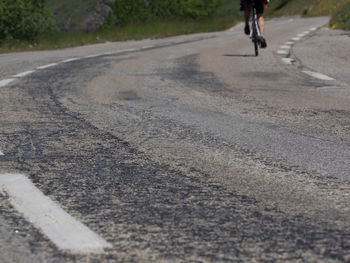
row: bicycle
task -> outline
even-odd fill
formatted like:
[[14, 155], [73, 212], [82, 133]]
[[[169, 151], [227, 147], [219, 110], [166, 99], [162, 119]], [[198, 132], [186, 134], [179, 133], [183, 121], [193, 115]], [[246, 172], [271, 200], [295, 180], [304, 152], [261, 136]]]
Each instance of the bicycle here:
[[251, 38], [254, 45], [255, 56], [258, 56], [259, 54], [259, 47], [261, 44], [260, 39], [261, 41], [261, 36], [260, 29], [258, 23], [257, 13], [254, 0], [251, 0], [251, 5], [253, 14], [252, 17], [252, 23], [250, 37]]

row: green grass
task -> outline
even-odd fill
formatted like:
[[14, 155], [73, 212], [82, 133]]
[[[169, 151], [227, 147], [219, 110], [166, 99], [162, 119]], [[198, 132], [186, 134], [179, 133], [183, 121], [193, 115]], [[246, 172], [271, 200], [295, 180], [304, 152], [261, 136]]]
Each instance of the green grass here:
[[33, 50], [46, 50], [66, 48], [90, 44], [103, 43], [109, 41], [116, 41], [137, 40], [149, 38], [159, 38], [203, 32], [211, 32], [223, 30], [230, 28], [238, 21], [237, 17], [227, 14], [208, 18], [200, 20], [183, 20], [161, 21], [151, 21], [143, 23], [137, 23], [128, 25], [121, 27], [116, 26], [100, 29], [94, 32], [56, 32], [40, 36], [35, 44], [31, 43], [15, 42], [7, 43], [0, 47], [0, 53]]

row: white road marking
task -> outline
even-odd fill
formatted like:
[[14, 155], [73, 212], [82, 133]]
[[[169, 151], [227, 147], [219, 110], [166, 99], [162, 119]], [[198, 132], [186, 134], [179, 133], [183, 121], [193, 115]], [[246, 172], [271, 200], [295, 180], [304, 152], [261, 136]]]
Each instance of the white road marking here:
[[301, 38], [305, 36], [305, 34], [298, 34], [297, 36]]
[[295, 37], [291, 39], [294, 41], [298, 41], [302, 39], [299, 37]]
[[317, 88], [318, 90], [329, 89], [345, 89], [343, 87], [335, 86], [325, 86], [323, 87]]
[[83, 57], [86, 58], [92, 58], [97, 57], [102, 55], [100, 54], [96, 54], [94, 55], [90, 55]]
[[307, 71], [301, 71], [308, 75], [321, 80], [327, 80], [332, 81], [330, 80], [335, 80], [335, 79], [323, 74], [317, 72]]
[[153, 48], [155, 46], [143, 46], [142, 49], [146, 49]]
[[62, 63], [66, 63], [78, 60], [81, 58], [71, 58], [69, 59], [63, 60]]
[[284, 44], [287, 45], [293, 45], [295, 43], [291, 41], [288, 41]]
[[289, 51], [285, 50], [279, 50], [278, 49], [277, 54], [284, 55], [290, 54], [289, 53]]
[[312, 28], [310, 28], [310, 31], [314, 31], [318, 29], [315, 27]]
[[4, 156], [4, 154], [0, 149], [0, 156]]
[[111, 248], [111, 245], [86, 226], [68, 214], [49, 198], [37, 189], [34, 185], [26, 176], [19, 174], [0, 174], [0, 189], [8, 194], [10, 203], [32, 223], [41, 229], [44, 234], [59, 248], [74, 254], [97, 253], [103, 253], [105, 248]]
[[310, 31], [304, 31], [302, 34], [306, 35], [310, 33]]
[[289, 45], [282, 45], [281, 44], [280, 49], [289, 49], [292, 47]]
[[291, 58], [282, 58], [282, 61], [287, 64], [290, 65], [294, 64], [292, 63], [295, 62], [295, 60]]
[[16, 79], [3, 79], [5, 80], [1, 80], [0, 83], [0, 87], [2, 87], [6, 86], [10, 83], [14, 81]]
[[53, 63], [45, 65], [38, 67], [36, 68], [38, 69], [45, 69], [58, 65], [58, 63]]
[[35, 72], [33, 69], [32, 71], [28, 71], [17, 74], [12, 77], [19, 78], [20, 78], [31, 74]]

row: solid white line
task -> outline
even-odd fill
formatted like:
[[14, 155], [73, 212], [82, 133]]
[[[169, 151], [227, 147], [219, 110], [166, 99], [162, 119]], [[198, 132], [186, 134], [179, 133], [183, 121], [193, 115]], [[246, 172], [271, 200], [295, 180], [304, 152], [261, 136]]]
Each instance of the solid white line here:
[[280, 49], [289, 49], [292, 47], [289, 45], [282, 45], [281, 44]]
[[55, 203], [36, 188], [32, 182], [25, 176], [20, 174], [0, 174], [0, 190], [4, 191], [8, 194], [10, 203], [32, 223], [41, 229], [44, 234], [60, 249], [76, 254], [89, 253], [103, 253], [105, 248], [109, 248], [112, 246], [86, 226], [68, 214]]
[[13, 76], [13, 77], [20, 78], [31, 74], [35, 72], [36, 71], [25, 71], [27, 72], [23, 72]]
[[3, 87], [14, 81], [16, 79], [3, 79], [5, 80], [1, 80], [0, 83], [0, 87]]
[[44, 69], [52, 67], [58, 65], [58, 63], [51, 63], [53, 64], [42, 65], [44, 66], [37, 67], [37, 69]]
[[92, 58], [97, 57], [103, 55], [101, 54], [97, 54], [93, 55], [89, 55], [84, 57], [85, 58]]
[[279, 50], [278, 49], [277, 54], [283, 55], [287, 55], [289, 52], [290, 51], [284, 50]]
[[322, 80], [335, 80], [335, 79], [323, 74], [315, 72], [309, 71], [302, 71], [306, 74], [315, 78]]
[[69, 59], [63, 60], [62, 63], [66, 63], [78, 60], [81, 58], [71, 58]]

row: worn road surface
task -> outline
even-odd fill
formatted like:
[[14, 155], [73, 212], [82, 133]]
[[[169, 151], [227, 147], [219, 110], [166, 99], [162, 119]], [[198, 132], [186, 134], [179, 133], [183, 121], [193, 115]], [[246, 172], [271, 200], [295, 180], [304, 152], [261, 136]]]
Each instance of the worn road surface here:
[[0, 178], [6, 174], [23, 174], [45, 195], [111, 245], [104, 253], [73, 253], [59, 248], [38, 225], [16, 209], [12, 202], [13, 198], [4, 185], [0, 187], [0, 262], [312, 262], [350, 262], [350, 36], [340, 31], [327, 29], [328, 17], [311, 19], [285, 18], [266, 22], [267, 50], [261, 50], [259, 57], [253, 56], [253, 45], [243, 33], [243, 24], [224, 32], [183, 36], [166, 39], [104, 44], [63, 50], [0, 55]]

